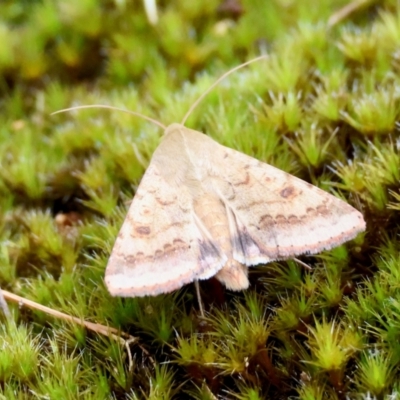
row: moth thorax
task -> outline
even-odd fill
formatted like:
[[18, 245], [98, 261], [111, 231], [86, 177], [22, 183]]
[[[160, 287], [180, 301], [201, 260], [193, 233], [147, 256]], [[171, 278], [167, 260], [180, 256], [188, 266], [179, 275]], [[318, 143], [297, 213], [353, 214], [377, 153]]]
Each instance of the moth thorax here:
[[203, 194], [197, 196], [194, 202], [194, 211], [201, 221], [203, 222], [204, 226], [211, 235], [213, 241], [222, 253], [226, 254], [229, 259], [232, 254], [231, 242], [230, 239], [229, 224], [225, 207], [221, 200], [212, 194]]

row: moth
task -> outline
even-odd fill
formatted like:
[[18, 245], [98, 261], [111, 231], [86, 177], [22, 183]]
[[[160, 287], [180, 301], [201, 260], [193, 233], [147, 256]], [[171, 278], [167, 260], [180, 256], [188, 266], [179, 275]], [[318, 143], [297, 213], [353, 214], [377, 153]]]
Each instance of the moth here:
[[[157, 121], [135, 112], [128, 112], [156, 123], [165, 130], [162, 140], [153, 155], [134, 197], [110, 255], [105, 274], [105, 284], [113, 296], [136, 297], [170, 292], [192, 282], [214, 277], [231, 290], [240, 290], [248, 288], [248, 267], [278, 260], [290, 259], [302, 254], [313, 254], [330, 249], [352, 239], [360, 232], [365, 230], [365, 223], [361, 213], [343, 201], [316, 187], [272, 166], [237, 151], [223, 146], [204, 134], [184, 126], [186, 119], [207, 93], [228, 75], [245, 66], [266, 57], [261, 56], [238, 66], [224, 74], [193, 104], [180, 124], [174, 123], [167, 127]], [[97, 107], [115, 109], [119, 108], [101, 105], [68, 108], [59, 112], [77, 109]]]
[[[161, 142], [155, 151], [137, 190], [115, 243], [106, 268], [105, 283], [110, 293], [115, 296], [133, 297], [159, 294], [173, 291], [191, 282], [215, 277], [230, 290], [242, 290], [249, 286], [248, 267], [292, 258], [301, 254], [314, 254], [337, 246], [353, 238], [366, 227], [361, 213], [343, 201], [312, 185], [276, 168], [237, 151], [223, 146], [204, 134], [186, 127], [182, 124], [174, 123], [166, 128]], [[228, 72], [212, 85], [210, 90], [222, 79], [239, 68], [264, 57], [259, 57]], [[189, 111], [201, 100], [203, 95]]]

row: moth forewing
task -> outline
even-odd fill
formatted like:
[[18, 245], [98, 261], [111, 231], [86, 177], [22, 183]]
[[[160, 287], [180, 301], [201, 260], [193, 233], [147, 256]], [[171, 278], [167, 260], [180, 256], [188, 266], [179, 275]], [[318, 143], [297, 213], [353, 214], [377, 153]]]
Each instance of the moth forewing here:
[[115, 243], [107, 265], [105, 281], [110, 293], [114, 295], [131, 297], [157, 294], [172, 291], [200, 277], [209, 278], [221, 268], [225, 262], [224, 256], [218, 253], [213, 244], [202, 236], [195, 223], [191, 212], [190, 197], [185, 189], [172, 185], [163, 178], [158, 168], [150, 164], [140, 184]]
[[[290, 258], [300, 254], [317, 252], [334, 247], [354, 237], [366, 227], [361, 213], [343, 201], [314, 186], [278, 169], [234, 150], [220, 146], [221, 151], [220, 156], [215, 158], [222, 161], [220, 167], [221, 176], [219, 190], [220, 196], [226, 200], [235, 220], [239, 237], [236, 253], [239, 261], [249, 265], [280, 259]], [[240, 248], [244, 251], [240, 256]]]
[[178, 130], [168, 127], [159, 146], [154, 153], [149, 166], [142, 179], [113, 248], [106, 270], [105, 282], [111, 294], [131, 297], [157, 294], [174, 290], [196, 279], [207, 279], [220, 270], [226, 262], [227, 258], [214, 244], [211, 235], [207, 236], [205, 229], [201, 229], [196, 215], [193, 211], [193, 196], [200, 194], [200, 185], [194, 176], [186, 149], [187, 144], [182, 135], [182, 127], [177, 125]]

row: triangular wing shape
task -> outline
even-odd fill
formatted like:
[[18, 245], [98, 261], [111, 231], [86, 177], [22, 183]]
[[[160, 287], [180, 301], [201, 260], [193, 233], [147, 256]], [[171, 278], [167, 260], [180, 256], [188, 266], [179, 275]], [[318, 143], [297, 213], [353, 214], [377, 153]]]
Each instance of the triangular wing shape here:
[[170, 182], [165, 182], [156, 165], [152, 162], [144, 175], [116, 241], [106, 269], [105, 280], [108, 289], [112, 295], [132, 297], [150, 295], [169, 292], [197, 279], [203, 279], [213, 276], [225, 264], [226, 259], [209, 240], [204, 238], [197, 225], [192, 210], [192, 200], [189, 193], [182, 187], [173, 186]]
[[220, 179], [215, 180], [215, 189], [231, 213], [236, 235], [232, 239], [235, 259], [248, 266], [280, 259], [285, 259], [306, 253], [313, 254], [336, 246], [355, 237], [360, 232], [365, 230], [365, 223], [361, 213], [343, 201], [316, 187], [270, 165], [266, 164], [237, 151], [219, 145], [218, 155], [214, 150], [213, 158], [218, 159], [218, 174]]

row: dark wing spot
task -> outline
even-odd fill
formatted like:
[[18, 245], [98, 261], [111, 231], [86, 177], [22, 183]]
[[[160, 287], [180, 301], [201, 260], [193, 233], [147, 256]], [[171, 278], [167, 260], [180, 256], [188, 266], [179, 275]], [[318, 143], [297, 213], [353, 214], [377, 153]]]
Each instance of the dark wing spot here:
[[156, 196], [155, 198], [158, 203], [163, 206], [167, 206], [175, 203], [176, 199], [175, 199], [171, 201], [167, 201], [163, 200], [159, 197]]
[[131, 255], [128, 255], [124, 257], [124, 260], [126, 264], [130, 265], [135, 264], [136, 260], [135, 256]]
[[286, 187], [280, 191], [280, 196], [284, 198], [288, 198], [293, 197], [293, 196], [295, 193], [295, 188], [292, 186], [288, 186]]
[[277, 224], [280, 225], [286, 224], [287, 221], [285, 216], [281, 214], [278, 214], [275, 219]]
[[250, 176], [248, 172], [246, 172], [246, 176], [244, 180], [239, 182], [235, 183], [235, 186], [248, 185], [250, 181]]
[[263, 214], [259, 220], [259, 224], [258, 224], [261, 228], [266, 229], [271, 227], [275, 225], [274, 219], [271, 215], [267, 214]]
[[246, 249], [247, 249], [254, 246], [258, 247], [252, 238], [247, 231], [243, 231], [239, 232], [239, 240], [241, 244], [245, 254], [246, 254]]
[[151, 233], [151, 229], [147, 226], [138, 226], [140, 227], [136, 227], [135, 230], [139, 235], [149, 235]]
[[221, 257], [220, 252], [216, 246], [211, 242], [206, 240], [204, 241], [199, 241], [200, 257], [200, 261], [204, 261], [208, 264], [207, 260], [214, 259], [220, 259]]
[[324, 205], [319, 205], [321, 206], [318, 206], [316, 210], [317, 210], [317, 213], [323, 216], [325, 216], [329, 214], [329, 212], [328, 208]]

